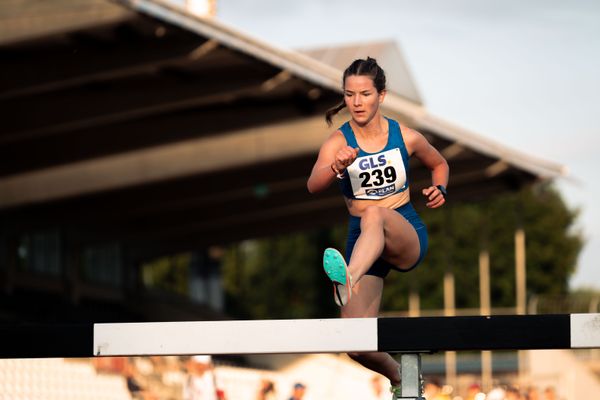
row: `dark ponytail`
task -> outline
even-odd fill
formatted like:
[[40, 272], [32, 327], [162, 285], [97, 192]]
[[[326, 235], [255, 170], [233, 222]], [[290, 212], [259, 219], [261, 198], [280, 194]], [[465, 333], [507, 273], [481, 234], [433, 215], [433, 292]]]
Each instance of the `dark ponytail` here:
[[[347, 76], [367, 76], [371, 78], [376, 89], [380, 93], [386, 89], [386, 78], [383, 69], [379, 66], [374, 58], [368, 57], [365, 59], [356, 59], [344, 72], [342, 86], [344, 89]], [[343, 99], [342, 102], [326, 111], [325, 118], [329, 127], [331, 126], [333, 117], [346, 106], [345, 102]]]
[[344, 108], [346, 107], [345, 101], [342, 101], [342, 102], [326, 111], [325, 118], [328, 125], [329, 126], [333, 125], [332, 124], [332, 118]]

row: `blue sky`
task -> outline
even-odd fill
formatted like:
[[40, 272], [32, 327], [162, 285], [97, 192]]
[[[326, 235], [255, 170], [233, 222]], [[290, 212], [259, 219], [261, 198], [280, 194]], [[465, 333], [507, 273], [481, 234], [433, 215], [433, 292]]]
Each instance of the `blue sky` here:
[[570, 170], [571, 178], [559, 181], [558, 186], [570, 207], [582, 209], [576, 229], [582, 232], [587, 241], [570, 286], [600, 288], [600, 213], [596, 203], [600, 196], [600, 183], [596, 174], [600, 169], [600, 157], [596, 155], [600, 144], [600, 2], [593, 0], [560, 1], [556, 0], [487, 0], [432, 0], [406, 1], [311, 0], [293, 1], [267, 0], [223, 0], [217, 2], [217, 16], [226, 23], [244, 32], [283, 48], [299, 48], [387, 39], [395, 40], [403, 52], [424, 102], [430, 112], [473, 131], [530, 154], [563, 164]]

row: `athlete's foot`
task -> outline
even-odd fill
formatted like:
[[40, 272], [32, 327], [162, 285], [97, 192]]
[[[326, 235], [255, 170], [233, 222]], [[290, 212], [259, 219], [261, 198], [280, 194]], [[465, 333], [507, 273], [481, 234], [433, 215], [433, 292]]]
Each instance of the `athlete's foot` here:
[[352, 278], [349, 272], [344, 258], [338, 250], [331, 248], [327, 248], [324, 253], [323, 260], [323, 266], [327, 275], [333, 283], [334, 295], [334, 300], [338, 306], [344, 306], [349, 302], [352, 294]]

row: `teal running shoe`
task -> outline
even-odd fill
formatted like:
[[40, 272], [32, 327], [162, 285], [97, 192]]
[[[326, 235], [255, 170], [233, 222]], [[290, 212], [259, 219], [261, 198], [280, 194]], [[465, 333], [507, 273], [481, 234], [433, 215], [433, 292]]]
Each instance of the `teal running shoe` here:
[[332, 248], [327, 248], [324, 253], [323, 260], [323, 265], [325, 272], [333, 284], [334, 296], [334, 300], [338, 306], [345, 306], [349, 301], [352, 294], [352, 279], [343, 256], [340, 252]]

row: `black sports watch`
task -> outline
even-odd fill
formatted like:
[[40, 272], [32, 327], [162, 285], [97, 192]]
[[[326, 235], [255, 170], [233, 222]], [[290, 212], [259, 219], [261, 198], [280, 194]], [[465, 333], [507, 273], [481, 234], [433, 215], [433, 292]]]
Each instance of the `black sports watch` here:
[[436, 187], [442, 194], [445, 199], [447, 198], [447, 192], [446, 188], [442, 185], [436, 185]]

